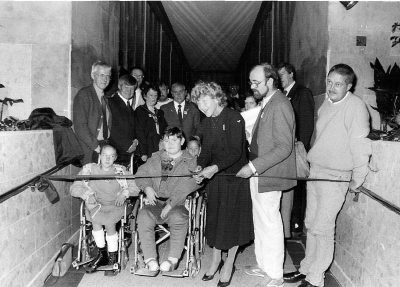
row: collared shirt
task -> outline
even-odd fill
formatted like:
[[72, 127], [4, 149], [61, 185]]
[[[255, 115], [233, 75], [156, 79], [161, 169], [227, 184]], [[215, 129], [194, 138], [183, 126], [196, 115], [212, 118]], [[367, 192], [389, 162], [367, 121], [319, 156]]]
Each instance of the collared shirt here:
[[183, 116], [183, 113], [185, 105], [185, 101], [181, 102], [183, 103], [177, 103], [175, 100], [174, 102], [174, 106], [177, 113], [178, 113], [178, 109], [179, 109], [178, 105], [181, 105], [181, 110]]
[[[95, 91], [100, 103], [100, 107], [102, 104], [102, 97], [104, 97], [104, 90], [103, 90], [99, 88], [94, 84], [93, 84]], [[97, 140], [102, 141], [100, 140], [104, 140], [103, 135], [103, 123], [101, 120], [100, 128], [99, 126], [98, 131]], [[106, 112], [107, 122], [109, 122], [109, 112], [107, 108]], [[102, 114], [101, 117], [103, 116]]]
[[340, 101], [334, 102], [329, 98], [328, 94], [326, 94], [326, 96], [329, 102], [335, 105], [335, 104], [339, 104], [340, 103], [344, 100], [345, 100], [348, 95], [349, 95], [349, 91], [348, 91], [345, 96], [346, 97], [343, 97]]
[[[275, 92], [270, 95], [271, 96], [265, 97], [264, 98], [261, 103], [261, 107], [262, 107], [260, 111], [260, 113], [262, 113], [264, 108], [268, 102], [269, 102], [272, 97], [276, 92], [275, 90]], [[253, 174], [257, 175], [257, 173], [256, 169], [252, 163], [253, 162], [249, 161], [249, 166], [253, 173]]]
[[291, 84], [283, 90], [286, 91], [286, 96], [288, 96], [288, 95], [295, 84], [297, 82], [293, 81], [292, 84]]
[[103, 90], [99, 88], [94, 84], [93, 85], [96, 92], [96, 94], [101, 104], [101, 97], [104, 96], [104, 90]]
[[128, 101], [131, 106], [132, 102], [132, 99], [127, 100], [127, 99], [122, 96], [119, 91], [117, 93], [120, 98], [124, 101], [124, 102], [126, 106]]

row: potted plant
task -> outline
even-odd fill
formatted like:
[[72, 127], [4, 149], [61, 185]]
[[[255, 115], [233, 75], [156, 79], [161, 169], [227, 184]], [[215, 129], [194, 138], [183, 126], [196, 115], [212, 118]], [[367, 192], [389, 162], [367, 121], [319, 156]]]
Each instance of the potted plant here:
[[369, 89], [374, 91], [376, 95], [376, 99], [377, 107], [371, 106], [374, 110], [379, 112], [381, 120], [381, 127], [380, 129], [383, 133], [383, 135], [389, 135], [388, 128], [392, 136], [397, 130], [400, 136], [400, 68], [396, 63], [385, 71], [377, 57], [374, 63], [370, 63], [371, 68], [374, 70], [374, 86], [369, 88]]
[[[0, 131], [3, 130], [18, 130], [18, 119], [17, 119], [13, 117], [9, 117], [3, 120], [3, 115], [4, 107], [10, 105], [10, 106], [14, 104], [15, 103], [23, 102], [23, 100], [21, 99], [13, 99], [5, 97], [4, 99], [0, 99]], [[5, 88], [5, 86], [1, 84], [0, 83], [0, 88]]]

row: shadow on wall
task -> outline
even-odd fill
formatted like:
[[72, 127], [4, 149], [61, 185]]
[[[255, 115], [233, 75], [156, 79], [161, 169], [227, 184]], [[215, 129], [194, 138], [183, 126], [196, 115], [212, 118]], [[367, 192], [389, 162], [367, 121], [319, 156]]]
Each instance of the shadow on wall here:
[[84, 46], [80, 47], [73, 44], [72, 43], [71, 62], [71, 83], [72, 89], [71, 93], [73, 99], [75, 96], [77, 91], [83, 87], [90, 85], [92, 81], [90, 74], [91, 74], [91, 67], [94, 62], [99, 59], [96, 52], [95, 48], [91, 45]]
[[[314, 96], [318, 95], [325, 92], [326, 86], [325, 84], [326, 80], [326, 66], [327, 60], [325, 56], [321, 56], [318, 60], [312, 57], [305, 58], [302, 63], [297, 74], [298, 81], [311, 90]], [[316, 104], [316, 109], [319, 108]]]

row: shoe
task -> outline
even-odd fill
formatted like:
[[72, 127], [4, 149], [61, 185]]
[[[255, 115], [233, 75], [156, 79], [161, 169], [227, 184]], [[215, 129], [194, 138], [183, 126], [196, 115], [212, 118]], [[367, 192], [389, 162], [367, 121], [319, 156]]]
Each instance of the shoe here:
[[[147, 262], [145, 267], [141, 268], [138, 269], [134, 271], [134, 274], [140, 276], [150, 277], [154, 277], [158, 275], [160, 271], [159, 268], [158, 263], [156, 259], [151, 259], [151, 260]], [[149, 263], [154, 261], [157, 265], [157, 269], [155, 270], [150, 270], [149, 267]]]
[[217, 272], [220, 271], [224, 263], [222, 260], [221, 260], [219, 264], [217, 269], [214, 274], [210, 275], [208, 275], [205, 273], [202, 278], [202, 281], [208, 281], [212, 280]]
[[254, 276], [262, 277], [263, 278], [267, 276], [267, 275], [262, 269], [257, 266], [245, 266], [245, 272], [247, 275]]
[[287, 283], [295, 283], [305, 279], [306, 277], [307, 276], [303, 274], [298, 271], [294, 271], [296, 272], [285, 273], [283, 276], [284, 281]]
[[231, 275], [230, 276], [229, 281], [225, 282], [219, 280], [217, 286], [218, 287], [226, 287], [230, 285], [233, 275], [236, 270], [235, 266], [233, 266]]
[[[118, 263], [118, 252], [109, 252], [109, 261], [108, 265], [114, 266], [115, 263]], [[106, 270], [104, 274], [106, 276], [116, 276], [118, 274], [118, 270], [112, 269], [114, 270]]]
[[92, 273], [96, 271], [98, 267], [103, 266], [107, 266], [109, 261], [108, 254], [106, 247], [102, 247], [104, 248], [99, 248], [98, 251], [97, 257], [89, 265], [86, 269], [86, 273]]
[[[160, 267], [160, 271], [163, 272], [169, 272], [174, 271], [177, 267], [178, 263], [174, 263], [170, 260], [169, 259], [165, 260], [165, 261], [161, 263]], [[166, 266], [168, 267], [165, 267]]]
[[314, 285], [305, 280], [303, 280], [301, 284], [297, 286], [300, 287], [319, 287], [316, 285]]

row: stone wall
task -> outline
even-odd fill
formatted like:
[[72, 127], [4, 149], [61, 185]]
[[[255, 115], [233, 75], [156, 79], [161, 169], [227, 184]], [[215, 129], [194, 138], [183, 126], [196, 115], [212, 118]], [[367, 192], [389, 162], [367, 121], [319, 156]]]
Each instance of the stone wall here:
[[325, 78], [327, 61], [328, 37], [328, 2], [317, 1], [313, 2], [308, 1], [306, 2], [300, 1], [294, 3], [293, 20], [290, 33], [290, 57], [289, 61], [294, 65], [297, 71], [297, 80], [304, 85], [310, 88], [314, 96], [325, 92]]
[[39, 107], [52, 107], [57, 114], [69, 117], [70, 113], [70, 81], [70, 54], [71, 32], [71, 2], [28, 2], [0, 1], [0, 81], [6, 88], [1, 91], [0, 98], [8, 97], [14, 99], [23, 99], [24, 103], [18, 103], [11, 106], [5, 116], [10, 115], [22, 119], [26, 119], [32, 110]]
[[[79, 89], [92, 83], [91, 75], [91, 66], [95, 61], [100, 60], [104, 61], [113, 66], [114, 72], [118, 67], [119, 39], [120, 5], [119, 1], [74, 1], [72, 4], [72, 23], [71, 41], [72, 45], [71, 58], [71, 95], [73, 99]], [[112, 80], [117, 80], [115, 75]]]
[[[0, 204], [0, 216], [1, 220], [0, 227], [0, 281], [2, 286], [41, 286], [51, 270], [55, 255], [63, 243], [71, 240], [78, 227], [79, 220], [76, 215], [79, 211], [79, 202], [71, 197], [69, 193], [69, 184], [62, 182], [53, 182], [60, 196], [60, 201], [54, 204], [49, 203], [44, 193], [27, 189], [15, 196]], [[55, 161], [52, 131], [39, 131], [0, 132], [0, 194], [3, 194], [12, 188], [21, 184], [55, 166]], [[70, 174], [70, 168], [68, 167], [58, 172], [58, 174]]]
[[[348, 194], [343, 208], [337, 220], [335, 259], [332, 265], [331, 270], [343, 287], [351, 286], [368, 287], [381, 286], [394, 287], [399, 285], [400, 277], [399, 271], [400, 267], [400, 216], [364, 194], [360, 194], [358, 202], [353, 202], [354, 194]], [[395, 205], [400, 206], [400, 143], [379, 141], [373, 143], [373, 151], [371, 167], [377, 172], [370, 172], [364, 186]]]
[[[392, 49], [390, 38], [393, 23], [400, 21], [399, 15], [400, 7], [400, 2], [368, 1], [361, 1], [348, 11], [341, 5], [339, 1], [330, 1], [328, 14], [329, 36], [328, 65], [329, 67], [339, 63], [345, 63], [350, 65], [354, 70], [358, 78], [358, 82], [356, 88], [355, 93], [362, 98], [370, 105], [376, 106], [375, 93], [367, 88], [372, 87], [374, 82], [373, 71], [370, 66], [370, 62], [374, 62], [375, 58], [379, 58], [385, 70], [396, 61], [399, 66], [400, 62], [400, 45]], [[379, 114], [370, 108], [372, 119], [372, 123], [375, 128], [379, 128], [380, 122]], [[356, 46], [356, 36], [366, 36], [366, 46]]]

